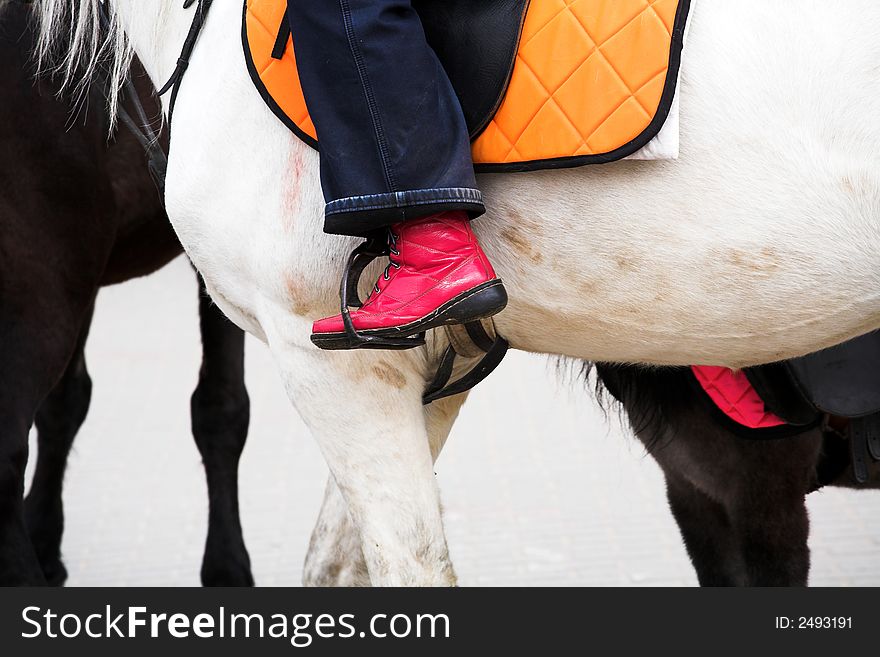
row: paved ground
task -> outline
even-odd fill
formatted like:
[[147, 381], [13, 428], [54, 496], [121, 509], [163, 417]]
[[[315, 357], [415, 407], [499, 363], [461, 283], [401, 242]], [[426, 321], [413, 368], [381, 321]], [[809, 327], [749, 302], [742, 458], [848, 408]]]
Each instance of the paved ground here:
[[[607, 422], [579, 384], [559, 383], [548, 360], [514, 352], [495, 375], [472, 395], [437, 467], [444, 500], [449, 542], [462, 585], [694, 585], [695, 579], [663, 496], [662, 478], [656, 466], [615, 422]], [[67, 531], [63, 548], [73, 585], [197, 585], [206, 521], [206, 494], [200, 459], [189, 432], [188, 401], [196, 380], [199, 358], [195, 280], [186, 263], [180, 259], [154, 277], [106, 290], [101, 294], [88, 352], [95, 387], [91, 412], [75, 446], [66, 486]], [[258, 585], [298, 585], [309, 533], [320, 501], [327, 470], [310, 436], [285, 399], [274, 367], [262, 343], [248, 342], [247, 379], [252, 401], [252, 426], [240, 473], [243, 523]], [[880, 494], [827, 491], [811, 497], [813, 585], [880, 585]]]

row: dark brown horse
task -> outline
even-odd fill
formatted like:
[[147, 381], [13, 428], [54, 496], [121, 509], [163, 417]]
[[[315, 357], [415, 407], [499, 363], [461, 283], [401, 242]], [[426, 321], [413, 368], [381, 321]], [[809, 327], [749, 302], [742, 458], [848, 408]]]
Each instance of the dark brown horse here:
[[867, 488], [880, 488], [880, 464], [872, 464], [868, 483], [856, 486], [847, 440], [833, 430], [819, 427], [775, 439], [751, 440], [719, 417], [719, 412], [694, 385], [689, 369], [596, 365], [600, 385], [619, 402], [638, 438], [643, 442], [662, 469], [666, 479], [668, 500], [701, 586], [806, 586], [810, 564], [808, 543], [809, 527], [805, 496], [826, 485]]
[[[159, 195], [147, 171], [145, 152], [133, 135], [122, 129], [108, 142], [108, 127], [102, 98], [93, 94], [85, 111], [74, 118], [70, 103], [57, 99], [58, 89], [51, 80], [33, 81], [32, 53], [34, 37], [28, 25], [29, 11], [24, 3], [0, 1], [0, 381], [0, 584], [61, 584], [67, 576], [59, 554], [63, 528], [62, 481], [69, 450], [89, 408], [91, 382], [83, 353], [98, 288], [154, 272], [183, 251], [164, 213]], [[249, 422], [249, 402], [243, 380], [244, 336], [210, 302], [202, 288], [200, 303], [203, 357], [198, 386], [192, 397], [192, 428], [207, 474], [210, 502], [209, 530], [202, 570], [203, 584], [249, 585], [253, 582], [238, 515], [237, 468]], [[28, 456], [28, 432], [35, 422], [38, 432], [38, 460], [30, 495], [23, 501], [24, 471]], [[150, 117], [160, 113], [144, 75], [133, 72]]]

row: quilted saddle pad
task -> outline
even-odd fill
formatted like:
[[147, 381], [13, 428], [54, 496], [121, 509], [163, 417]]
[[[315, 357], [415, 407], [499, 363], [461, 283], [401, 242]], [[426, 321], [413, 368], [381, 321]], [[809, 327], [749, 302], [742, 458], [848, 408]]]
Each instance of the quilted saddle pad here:
[[736, 423], [750, 429], [772, 428], [785, 425], [786, 422], [768, 410], [763, 400], [751, 384], [743, 371], [711, 366], [693, 366], [692, 372], [705, 392], [723, 413]]
[[[667, 119], [675, 97], [685, 30], [691, 0], [530, 0], [524, 14], [513, 59], [498, 102], [473, 141], [473, 159], [479, 171], [519, 171], [577, 166], [615, 161], [636, 153], [656, 136]], [[254, 84], [273, 112], [304, 141], [317, 148], [316, 130], [310, 118], [297, 73], [294, 46], [282, 30], [287, 0], [245, 0], [242, 35], [246, 61]]]

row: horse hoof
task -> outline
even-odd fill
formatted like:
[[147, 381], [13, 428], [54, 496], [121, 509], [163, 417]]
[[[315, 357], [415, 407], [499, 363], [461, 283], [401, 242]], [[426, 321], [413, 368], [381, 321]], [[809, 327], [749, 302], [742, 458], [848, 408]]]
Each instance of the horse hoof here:
[[60, 558], [56, 558], [40, 564], [48, 585], [54, 587], [60, 587], [64, 585], [68, 577], [68, 573], [63, 563]]

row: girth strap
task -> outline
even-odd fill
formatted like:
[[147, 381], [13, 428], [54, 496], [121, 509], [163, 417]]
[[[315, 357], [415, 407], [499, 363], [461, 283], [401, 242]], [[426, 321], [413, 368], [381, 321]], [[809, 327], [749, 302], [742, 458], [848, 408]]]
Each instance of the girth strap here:
[[876, 419], [868, 418], [859, 418], [851, 420], [849, 433], [851, 452], [852, 465], [856, 482], [860, 484], [866, 483], [869, 477], [868, 466], [870, 456], [868, 449], [868, 437], [871, 431], [876, 429]]
[[880, 431], [876, 430], [867, 432], [867, 444], [868, 452], [874, 461], [880, 462]]
[[865, 484], [870, 478], [869, 466], [873, 462], [880, 462], [880, 412], [869, 416], [851, 419], [848, 430], [848, 437], [850, 442], [851, 460], [855, 479], [858, 484]]

